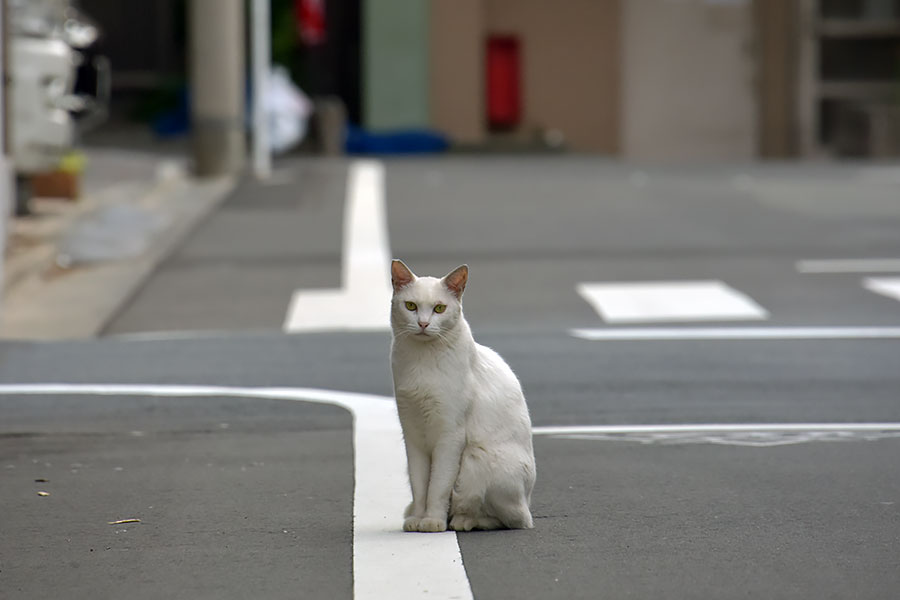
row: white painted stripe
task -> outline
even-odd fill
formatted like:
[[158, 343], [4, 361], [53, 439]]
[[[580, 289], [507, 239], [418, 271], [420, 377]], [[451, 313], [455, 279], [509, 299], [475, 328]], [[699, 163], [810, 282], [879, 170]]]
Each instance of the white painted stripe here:
[[768, 312], [747, 295], [717, 280], [701, 281], [670, 281], [581, 283], [576, 286], [577, 291], [595, 310], [608, 323], [633, 323], [648, 322], [758, 320], [768, 318]]
[[900, 301], [900, 278], [864, 278], [863, 285], [866, 289], [878, 294]]
[[745, 424], [661, 424], [639, 425], [604, 425], [582, 426], [554, 426], [534, 427], [532, 432], [536, 435], [606, 434], [665, 433], [685, 433], [708, 432], [720, 433], [731, 432], [796, 432], [819, 431], [900, 431], [900, 423], [894, 422], [878, 423], [866, 422], [864, 423], [767, 423]]
[[341, 330], [389, 330], [389, 319], [391, 290], [390, 281], [390, 261], [384, 190], [384, 165], [375, 160], [359, 160], [350, 165], [344, 218], [342, 252], [342, 285], [341, 289], [299, 290], [294, 293], [285, 319], [284, 330], [290, 332]]
[[103, 337], [107, 339], [131, 342], [177, 341], [194, 340], [244, 338], [256, 335], [260, 336], [275, 335], [271, 330], [258, 330], [185, 330], [133, 332], [127, 333], [115, 333]]
[[900, 258], [869, 258], [865, 259], [837, 259], [815, 260], [801, 260], [796, 263], [797, 272], [813, 274], [822, 273], [892, 272], [900, 272]]
[[569, 330], [572, 336], [591, 341], [649, 341], [672, 340], [794, 340], [817, 339], [833, 340], [846, 339], [900, 339], [900, 327], [724, 327], [720, 328], [629, 328], [617, 329], [613, 328], [577, 329]]
[[756, 424], [703, 424], [647, 425], [545, 427], [536, 429], [536, 435], [547, 435], [558, 439], [600, 441], [633, 442], [644, 444], [670, 445], [675, 444], [710, 444], [762, 448], [817, 442], [875, 441], [900, 437], [900, 423], [760, 423]]
[[353, 553], [354, 599], [392, 599], [410, 600], [424, 597], [469, 600], [472, 596], [454, 531], [438, 534], [402, 533], [402, 512], [410, 499], [402, 434], [393, 399], [381, 396], [307, 388], [268, 388], [174, 385], [52, 384], [0, 384], [0, 395], [126, 395], [180, 397], [209, 397], [224, 396], [314, 402], [340, 406], [351, 412], [354, 419], [354, 467], [355, 479], [353, 521], [354, 541]]

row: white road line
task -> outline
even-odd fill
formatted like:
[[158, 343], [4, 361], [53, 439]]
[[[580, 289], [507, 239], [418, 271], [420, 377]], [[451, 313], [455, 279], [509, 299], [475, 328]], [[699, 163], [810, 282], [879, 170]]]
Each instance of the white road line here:
[[900, 327], [742, 327], [696, 328], [597, 328], [593, 329], [587, 328], [569, 330], [572, 336], [591, 341], [637, 341], [690, 340], [803, 340], [818, 339], [829, 340], [852, 339], [900, 339]]
[[868, 290], [881, 295], [900, 301], [900, 278], [864, 278], [863, 282], [863, 286]]
[[810, 274], [821, 273], [852, 273], [875, 272], [900, 272], [900, 258], [867, 258], [865, 259], [837, 259], [815, 260], [801, 260], [796, 263], [797, 272]]
[[534, 435], [560, 435], [601, 433], [606, 434], [700, 432], [760, 432], [783, 431], [791, 432], [810, 431], [900, 431], [900, 423], [892, 422], [879, 423], [867, 422], [863, 423], [775, 423], [737, 424], [669, 424], [623, 425], [563, 426], [553, 426], [533, 427]]
[[104, 336], [104, 338], [119, 341], [138, 342], [177, 341], [192, 340], [248, 338], [254, 336], [266, 336], [273, 335], [271, 331], [262, 329], [253, 330], [169, 330], [121, 333], [115, 333]]
[[771, 447], [816, 442], [853, 441], [874, 441], [900, 437], [900, 423], [760, 423], [756, 424], [704, 424], [628, 425], [536, 427], [533, 434], [570, 440], [613, 441], [637, 442], [643, 444], [711, 444], [750, 447]]
[[717, 280], [699, 281], [665, 281], [631, 282], [581, 283], [576, 286], [578, 292], [606, 322], [615, 323], [755, 320], [768, 319], [768, 312], [747, 295]]
[[53, 384], [0, 384], [0, 395], [113, 395], [180, 397], [209, 397], [224, 396], [314, 402], [339, 406], [351, 412], [354, 420], [354, 467], [355, 479], [353, 521], [354, 540], [353, 553], [354, 598], [379, 600], [385, 598], [408, 600], [426, 597], [436, 599], [472, 599], [472, 594], [454, 531], [438, 534], [415, 534], [402, 532], [402, 512], [410, 497], [405, 469], [406, 460], [401, 430], [393, 398], [380, 396], [309, 388], [265, 388], [176, 385]]
[[342, 285], [341, 289], [297, 290], [291, 300], [284, 324], [284, 331], [291, 332], [342, 330], [387, 330], [389, 326], [389, 310], [391, 291], [389, 276], [390, 260], [384, 193], [384, 165], [375, 160], [359, 160], [350, 165], [344, 218], [342, 250]]

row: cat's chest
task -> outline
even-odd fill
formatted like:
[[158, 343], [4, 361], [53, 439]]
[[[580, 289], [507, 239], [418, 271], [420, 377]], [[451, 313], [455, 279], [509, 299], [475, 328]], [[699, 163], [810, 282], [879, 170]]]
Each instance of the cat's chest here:
[[420, 403], [427, 403], [431, 401], [443, 402], [449, 396], [459, 396], [466, 386], [468, 378], [464, 366], [451, 357], [440, 357], [427, 356], [423, 357], [405, 357], [392, 363], [395, 391], [398, 396], [403, 396]]
[[432, 365], [410, 364], [394, 368], [394, 386], [397, 394], [420, 400], [424, 400], [428, 398], [440, 398], [453, 387], [452, 382], [459, 379], [444, 369], [436, 368]]
[[432, 448], [446, 431], [458, 429], [465, 420], [468, 394], [458, 386], [452, 385], [452, 378], [445, 372], [429, 368], [408, 366], [395, 371], [394, 381], [396, 402], [399, 416], [407, 441], [425, 448]]

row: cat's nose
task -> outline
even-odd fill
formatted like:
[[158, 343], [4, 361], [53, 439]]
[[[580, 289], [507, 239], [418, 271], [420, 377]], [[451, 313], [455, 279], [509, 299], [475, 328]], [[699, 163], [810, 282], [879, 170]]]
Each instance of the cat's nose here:
[[426, 329], [430, 323], [429, 321], [424, 321], [426, 322], [419, 321], [418, 324], [422, 330]]

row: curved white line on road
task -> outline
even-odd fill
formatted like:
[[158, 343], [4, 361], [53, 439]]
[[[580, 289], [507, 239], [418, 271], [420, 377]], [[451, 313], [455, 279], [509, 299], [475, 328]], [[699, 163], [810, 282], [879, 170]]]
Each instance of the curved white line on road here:
[[410, 498], [405, 469], [406, 459], [401, 429], [392, 397], [308, 388], [266, 388], [187, 385], [69, 384], [0, 384], [0, 395], [113, 395], [180, 397], [210, 397], [221, 396], [313, 402], [338, 406], [351, 412], [354, 422], [354, 469], [355, 477], [353, 527], [354, 533], [354, 599], [417, 599], [425, 596], [436, 599], [472, 599], [472, 594], [454, 531], [438, 534], [413, 534], [401, 532], [400, 515]]

